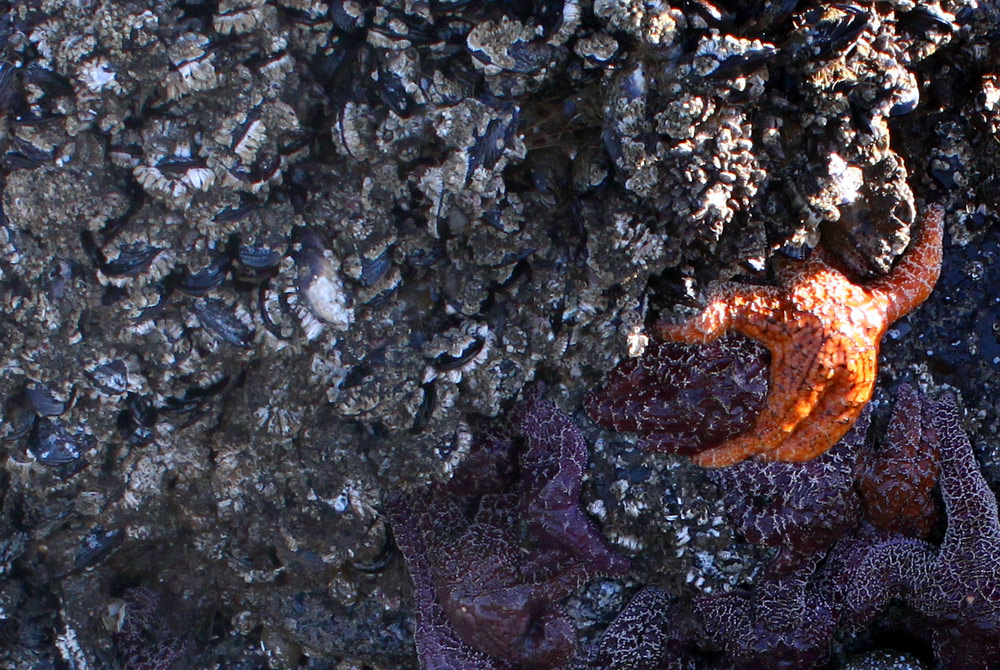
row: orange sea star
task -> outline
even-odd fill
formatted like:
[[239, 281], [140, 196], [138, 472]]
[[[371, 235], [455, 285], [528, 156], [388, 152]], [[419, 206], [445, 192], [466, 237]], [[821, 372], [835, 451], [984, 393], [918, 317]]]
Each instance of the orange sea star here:
[[711, 342], [732, 329], [762, 342], [771, 350], [771, 383], [767, 403], [753, 429], [694, 456], [692, 461], [705, 467], [725, 467], [755, 454], [767, 460], [806, 461], [830, 449], [852, 426], [874, 390], [880, 341], [889, 325], [927, 299], [939, 277], [942, 254], [943, 208], [930, 204], [922, 216], [917, 237], [890, 274], [860, 286], [832, 266], [828, 254], [818, 247], [807, 261], [783, 263], [778, 269], [778, 286], [757, 286], [729, 283], [712, 293], [702, 313], [678, 324], [658, 323], [657, 331], [664, 340], [697, 343]]

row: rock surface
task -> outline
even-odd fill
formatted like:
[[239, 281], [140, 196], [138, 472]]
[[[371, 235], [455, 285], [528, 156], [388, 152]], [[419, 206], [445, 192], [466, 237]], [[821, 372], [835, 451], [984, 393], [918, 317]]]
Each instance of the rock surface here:
[[[989, 485], [1000, 483], [1000, 251], [996, 205], [1000, 200], [1000, 11], [972, 0], [854, 6], [767, 1], [658, 3], [641, 0], [432, 1], [386, 0], [0, 0], [0, 439], [0, 664], [6, 667], [139, 668], [115, 641], [129, 626], [125, 604], [148, 592], [165, 620], [143, 625], [165, 641], [184, 631], [188, 667], [416, 668], [412, 590], [382, 507], [389, 494], [449, 480], [484, 422], [509, 410], [525, 383], [540, 378], [593, 445], [582, 501], [613, 547], [634, 560], [630, 578], [593, 582], [563, 603], [580, 640], [596, 640], [642, 584], [663, 588], [682, 603], [759, 579], [769, 551], [746, 543], [727, 519], [721, 493], [683, 457], [645, 451], [586, 420], [583, 399], [621, 359], [642, 349], [644, 329], [662, 314], [694, 309], [714, 279], [768, 282], [771, 258], [803, 255], [820, 241], [854, 277], [883, 275], [907, 245], [916, 202], [941, 202], [947, 210], [943, 277], [925, 305], [893, 327], [884, 341], [873, 413], [874, 439], [880, 442], [898, 383], [958, 390], [969, 413], [967, 429]], [[881, 646], [861, 635], [834, 645], [833, 666]], [[933, 664], [921, 647], [905, 667]]]

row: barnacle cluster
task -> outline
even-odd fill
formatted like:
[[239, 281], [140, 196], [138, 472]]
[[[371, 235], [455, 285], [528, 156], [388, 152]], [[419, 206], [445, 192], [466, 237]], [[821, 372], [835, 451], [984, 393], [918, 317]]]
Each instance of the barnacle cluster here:
[[[971, 404], [993, 400], [960, 371], [967, 364], [989, 381], [997, 346], [994, 305], [967, 318], [995, 274], [992, 231], [998, 118], [995, 47], [1000, 14], [969, 0], [934, 3], [654, 2], [647, 0], [372, 0], [0, 0], [0, 611], [0, 662], [16, 667], [100, 668], [147, 652], [140, 643], [174, 635], [160, 619], [193, 621], [189, 661], [297, 667], [322, 657], [345, 668], [415, 667], [408, 589], [383, 506], [388, 493], [466, 476], [484, 417], [503, 415], [528, 381], [542, 377], [561, 406], [573, 407], [622, 356], [659, 309], [698, 296], [710, 280], [742, 270], [761, 282], [769, 256], [802, 254], [821, 237], [848, 270], [862, 277], [884, 273], [906, 245], [914, 191], [934, 190], [951, 213], [949, 234], [967, 245], [962, 268], [947, 268], [941, 283], [961, 308], [930, 307], [941, 328], [917, 344], [915, 321], [889, 333], [888, 357], [902, 363], [929, 356]], [[672, 457], [674, 427], [645, 418], [627, 428], [661, 442], [653, 456], [601, 435], [594, 451], [579, 505], [602, 523], [613, 547], [634, 554], [642, 578], [679, 594], [751, 583], [764, 554], [741, 543], [703, 475]], [[706, 419], [688, 435], [693, 444], [740, 428], [766, 390], [758, 352], [736, 355], [742, 345], [696, 362], [685, 388], [712, 394], [699, 372], [714, 363], [748, 381], [731, 404], [685, 399]], [[594, 650], [596, 662], [642, 664], [626, 648], [661, 620], [640, 610], [659, 595], [645, 595]], [[629, 379], [680, 364], [665, 350], [634, 363]], [[583, 610], [551, 605], [552, 621], [585, 627]], [[669, 657], [688, 661], [687, 641], [668, 640]], [[659, 397], [638, 386], [630, 402], [653, 407]], [[589, 618], [593, 640], [613, 611]], [[998, 410], [991, 405], [980, 426], [988, 432]], [[974, 338], [954, 347], [948, 330]]]

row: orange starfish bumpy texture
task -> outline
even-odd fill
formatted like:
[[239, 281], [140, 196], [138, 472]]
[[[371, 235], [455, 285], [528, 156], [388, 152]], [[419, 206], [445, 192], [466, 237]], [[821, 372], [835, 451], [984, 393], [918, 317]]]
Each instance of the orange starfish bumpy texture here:
[[763, 343], [771, 350], [770, 387], [767, 404], [753, 429], [692, 457], [695, 463], [709, 468], [730, 465], [756, 454], [765, 460], [806, 461], [828, 450], [850, 429], [873, 393], [880, 342], [889, 325], [922, 303], [930, 294], [938, 278], [942, 259], [943, 208], [930, 204], [922, 216], [917, 237], [890, 274], [862, 285], [855, 284], [830, 264], [828, 255], [818, 247], [807, 261], [788, 262], [778, 269], [778, 286], [756, 286], [728, 283], [712, 294], [704, 312], [679, 324], [657, 324], [658, 334], [665, 340], [692, 343], [707, 343], [735, 330]]

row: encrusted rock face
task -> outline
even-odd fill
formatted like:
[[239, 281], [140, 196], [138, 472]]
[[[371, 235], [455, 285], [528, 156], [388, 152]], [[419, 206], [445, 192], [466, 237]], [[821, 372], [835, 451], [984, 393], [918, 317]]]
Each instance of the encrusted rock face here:
[[[884, 273], [907, 244], [915, 199], [945, 202], [953, 247], [940, 286], [948, 294], [888, 333], [882, 377], [950, 382], [978, 407], [977, 446], [997, 433], [996, 310], [995, 169], [998, 154], [997, 11], [970, 2], [843, 4], [546, 0], [531, 2], [360, 0], [27, 0], [0, 3], [0, 507], [0, 662], [16, 667], [112, 668], [134, 654], [114, 641], [129, 615], [108, 626], [108, 606], [158, 599], [164, 621], [141, 624], [146, 633], [168, 638], [189, 622], [191, 664], [393, 668], [416, 666], [410, 589], [382, 507], [387, 494], [447, 481], [462, 465], [485, 418], [504, 414], [529, 380], [544, 379], [558, 404], [572, 413], [627, 352], [642, 349], [644, 325], [681, 303], [693, 308], [712, 280], [743, 272], [747, 281], [766, 282], [773, 254], [803, 255], [820, 240], [858, 280]], [[640, 452], [602, 432], [575, 416], [594, 448], [581, 503], [615, 547], [634, 555], [637, 575], [683, 596], [749, 582], [761, 566], [759, 551], [739, 543], [705, 475], [667, 454]], [[604, 580], [566, 607], [567, 620], [594, 640], [632, 588]], [[749, 356], [754, 398], [764, 382]]]

